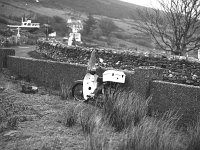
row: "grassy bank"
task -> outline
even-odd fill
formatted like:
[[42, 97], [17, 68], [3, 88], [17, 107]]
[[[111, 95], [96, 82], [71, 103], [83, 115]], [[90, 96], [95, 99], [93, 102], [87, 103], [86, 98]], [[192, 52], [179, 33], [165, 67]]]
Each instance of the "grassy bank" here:
[[69, 92], [63, 92], [68, 90], [67, 84], [62, 86], [59, 96], [54, 96], [55, 93], [45, 92], [40, 86], [38, 94], [25, 94], [20, 92], [20, 81], [12, 80], [1, 74], [0, 79], [0, 85], [6, 88], [0, 92], [0, 132], [0, 149], [5, 149], [9, 150], [14, 149], [18, 149], [22, 150], [29, 149], [31, 150], [36, 149], [40, 150], [49, 149], [61, 150], [68, 149], [102, 150], [180, 150], [194, 150], [199, 149], [200, 135], [200, 121], [195, 124], [184, 129], [184, 130], [178, 126], [178, 122], [181, 117], [173, 110], [166, 112], [163, 116], [157, 117], [155, 112], [149, 112], [148, 105], [151, 100], [151, 96], [147, 99], [142, 99], [139, 94], [128, 89], [120, 90], [108, 89], [103, 97], [104, 102], [104, 106], [100, 108], [90, 104], [80, 103], [74, 101], [68, 96]]

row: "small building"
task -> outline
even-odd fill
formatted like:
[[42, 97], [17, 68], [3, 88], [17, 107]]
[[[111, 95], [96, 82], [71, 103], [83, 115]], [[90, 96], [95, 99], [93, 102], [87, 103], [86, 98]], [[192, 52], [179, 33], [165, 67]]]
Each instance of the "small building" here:
[[67, 20], [67, 26], [71, 28], [72, 29], [72, 33], [77, 33], [81, 30], [83, 29], [83, 25], [81, 21], [82, 20], [78, 20], [72, 19], [71, 18]]
[[40, 28], [40, 23], [32, 23], [32, 21], [31, 20], [26, 18], [24, 20], [22, 16], [22, 18], [21, 25], [8, 25], [9, 28], [13, 29], [17, 29], [18, 28], [26, 30], [36, 28]]
[[69, 34], [68, 43], [69, 46], [72, 46], [73, 44], [74, 39], [75, 41], [76, 42], [81, 42], [81, 34], [79, 32], [83, 29], [83, 25], [81, 21], [82, 20], [77, 20], [70, 18], [69, 20], [68, 18], [67, 25], [68, 27], [72, 29], [72, 33]]
[[48, 37], [53, 38], [57, 37], [56, 36], [56, 32], [52, 32], [54, 33], [50, 33], [48, 36]]

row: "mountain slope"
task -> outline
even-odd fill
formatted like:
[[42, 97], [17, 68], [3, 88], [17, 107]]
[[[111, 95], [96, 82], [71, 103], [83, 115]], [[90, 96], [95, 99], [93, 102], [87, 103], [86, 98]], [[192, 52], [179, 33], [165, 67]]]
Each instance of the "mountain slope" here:
[[137, 19], [136, 10], [137, 12], [137, 8], [142, 8], [140, 6], [123, 2], [119, 0], [58, 0], [60, 1], [52, 0], [39, 0], [39, 4], [38, 2], [37, 4], [35, 0], [0, 0], [11, 4], [16, 3], [18, 3], [22, 5], [20, 6], [25, 6], [27, 2], [28, 5], [34, 5], [38, 7], [42, 7], [40, 6], [51, 8], [62, 10], [69, 9], [75, 10], [81, 12], [83, 12], [87, 14], [90, 13], [95, 15], [106, 16], [113, 18], [127, 18], [136, 17]]
[[56, 6], [62, 8], [62, 9], [68, 7], [75, 9], [77, 11], [94, 14], [97, 15], [106, 16], [114, 18], [129, 18], [135, 15], [138, 7], [137, 5], [129, 4], [122, 2], [118, 0], [59, 0], [59, 2], [55, 2], [54, 0], [44, 0], [40, 3], [44, 6]]

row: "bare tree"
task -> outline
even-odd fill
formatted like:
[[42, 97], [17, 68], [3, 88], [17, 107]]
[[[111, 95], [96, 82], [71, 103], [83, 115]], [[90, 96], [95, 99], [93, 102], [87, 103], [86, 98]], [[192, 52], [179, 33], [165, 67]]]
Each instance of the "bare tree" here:
[[200, 14], [200, 0], [168, 0], [167, 2], [163, 0], [158, 0], [161, 7], [158, 9], [152, 8], [154, 9], [147, 8], [143, 10], [139, 10], [140, 21], [138, 21], [137, 27], [140, 31], [145, 32], [151, 35], [155, 42], [161, 49], [170, 51], [174, 54], [181, 55], [185, 55], [185, 53], [194, 50], [200, 49], [200, 24], [199, 20]]

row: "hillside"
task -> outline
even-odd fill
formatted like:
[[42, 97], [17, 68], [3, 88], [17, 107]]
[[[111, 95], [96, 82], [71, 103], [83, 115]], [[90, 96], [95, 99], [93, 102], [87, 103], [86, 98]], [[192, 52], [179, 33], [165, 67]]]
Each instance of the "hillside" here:
[[[19, 10], [19, 8], [24, 11], [25, 10], [26, 11], [31, 10], [31, 7], [35, 7], [42, 8], [42, 7], [55, 9], [62, 10], [74, 10], [88, 14], [89, 13], [102, 16], [107, 16], [113, 18], [137, 18], [136, 11], [140, 6], [132, 4], [129, 4], [125, 2], [121, 2], [120, 0], [73, 0], [59, 0], [59, 2], [54, 0], [42, 0], [38, 3], [34, 0], [28, 0], [30, 1], [24, 0], [1, 0], [0, 4], [5, 5], [8, 4], [13, 7], [14, 7]], [[7, 12], [2, 6], [2, 10], [1, 13], [13, 13], [13, 11]], [[40, 13], [40, 11], [37, 12]]]
[[115, 33], [111, 39], [104, 41], [99, 40], [93, 41], [99, 45], [104, 46], [108, 46], [114, 48], [123, 48], [140, 49], [143, 51], [149, 51], [149, 49], [152, 49], [151, 43], [151, 39], [140, 33], [132, 26], [135, 24], [134, 19], [137, 19], [137, 9], [143, 7], [116, 0], [59, 0], [59, 2], [54, 0], [40, 0], [37, 3], [36, 0], [0, 0], [0, 19], [6, 20], [7, 24], [16, 24], [16, 23], [20, 24], [21, 20], [21, 17], [25, 15], [26, 17], [30, 18], [34, 21], [43, 24], [48, 22], [55, 30], [60, 37], [66, 36], [66, 24], [64, 19], [62, 22], [62, 24], [56, 21], [56, 17], [58, 16], [65, 19], [72, 17], [78, 17], [82, 20], [86, 19], [88, 14], [91, 13], [96, 19], [100, 19], [104, 16], [111, 18], [120, 30]]
[[89, 13], [103, 16], [107, 16], [113, 18], [129, 18], [135, 15], [136, 13], [136, 8], [139, 6], [130, 4], [127, 5], [127, 3], [119, 1], [120, 0], [72, 0], [59, 0], [59, 3], [54, 1], [55, 0], [44, 0], [40, 3], [44, 6], [49, 7], [55, 6], [62, 9], [66, 8], [71, 8], [81, 12]]

